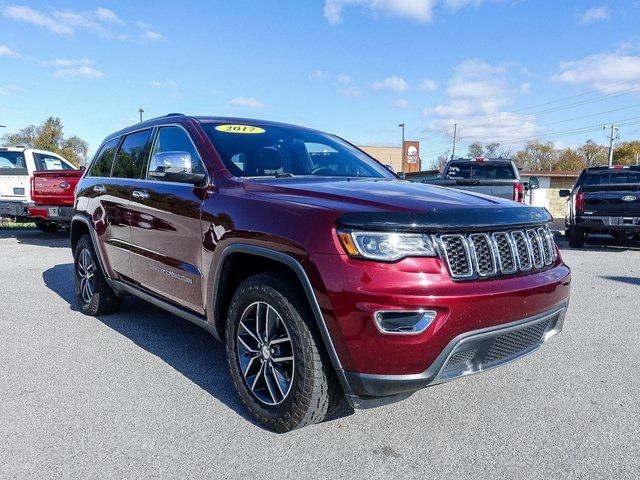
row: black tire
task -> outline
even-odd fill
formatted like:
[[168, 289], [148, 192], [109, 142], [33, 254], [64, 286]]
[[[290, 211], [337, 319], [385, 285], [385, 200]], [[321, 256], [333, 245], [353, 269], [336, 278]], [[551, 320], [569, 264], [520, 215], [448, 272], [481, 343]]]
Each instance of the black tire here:
[[60, 228], [59, 224], [55, 222], [48, 221], [41, 219], [35, 219], [34, 222], [37, 229], [43, 232], [48, 233], [53, 233], [57, 232]]
[[[283, 433], [328, 419], [346, 403], [345, 399], [336, 376], [325, 351], [306, 298], [301, 290], [284, 274], [277, 272], [267, 272], [248, 277], [237, 289], [230, 305], [225, 334], [226, 353], [232, 381], [240, 400], [252, 418], [267, 428], [276, 432]], [[256, 349], [253, 354], [239, 345], [238, 330], [248, 340], [260, 342], [253, 334], [247, 335], [247, 330], [240, 326], [240, 322], [251, 321], [253, 313], [246, 313], [257, 304], [270, 306], [273, 311], [267, 309], [267, 315], [271, 314], [272, 330], [284, 326], [290, 341], [284, 345], [290, 349], [285, 355], [292, 355], [292, 374], [289, 378], [288, 389], [284, 395], [279, 378], [287, 385], [287, 375], [277, 375], [273, 367], [283, 367], [272, 348], [271, 355], [260, 353], [265, 347], [269, 350], [272, 341], [264, 340], [263, 349]], [[269, 404], [260, 398], [260, 380], [264, 386], [261, 390], [267, 395], [270, 390], [272, 401], [281, 400], [276, 404]], [[275, 388], [274, 380], [280, 384], [278, 398], [272, 394], [277, 389], [269, 387], [268, 377]], [[242, 370], [241, 359], [247, 360], [247, 381]], [[271, 367], [271, 376], [259, 373]], [[259, 369], [255, 375], [248, 374], [251, 367], [255, 373], [256, 365]], [[257, 309], [254, 317], [260, 318]], [[254, 383], [253, 391], [248, 383]], [[260, 330], [256, 321], [256, 331]]]
[[[117, 311], [120, 307], [122, 303], [122, 298], [117, 295], [107, 282], [98, 260], [89, 235], [85, 235], [81, 237], [76, 246], [74, 252], [74, 270], [73, 275], [76, 295], [83, 313], [90, 316], [99, 316]], [[92, 272], [91, 278], [89, 280], [84, 272]], [[91, 264], [90, 268], [86, 265], [89, 260]], [[86, 286], [91, 281], [89, 290]]]
[[568, 232], [569, 242], [569, 246], [572, 248], [584, 248], [585, 234], [584, 230], [578, 227], [570, 227]]

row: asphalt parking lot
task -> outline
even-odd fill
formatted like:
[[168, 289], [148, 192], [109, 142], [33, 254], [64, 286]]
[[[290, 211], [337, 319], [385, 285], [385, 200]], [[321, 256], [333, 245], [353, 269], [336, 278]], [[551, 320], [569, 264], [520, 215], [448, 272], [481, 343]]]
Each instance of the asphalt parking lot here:
[[573, 269], [572, 299], [564, 331], [536, 354], [514, 364], [476, 376], [423, 390], [402, 403], [366, 411], [283, 435], [273, 434], [248, 421], [234, 395], [228, 379], [222, 347], [201, 329], [135, 298], [127, 298], [121, 312], [98, 319], [84, 316], [77, 310], [71, 281], [72, 259], [65, 235], [25, 231], [0, 231], [0, 478], [372, 478], [640, 478], [640, 242], [621, 244], [600, 238], [582, 250], [569, 250], [561, 239], [564, 259]]

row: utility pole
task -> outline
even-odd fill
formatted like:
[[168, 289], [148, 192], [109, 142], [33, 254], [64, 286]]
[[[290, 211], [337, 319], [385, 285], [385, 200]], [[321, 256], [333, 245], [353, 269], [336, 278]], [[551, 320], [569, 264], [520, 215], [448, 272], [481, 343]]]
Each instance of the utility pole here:
[[138, 109], [140, 116], [140, 122], [142, 122], [143, 121], [142, 116], [142, 115], [144, 112], [143, 108], [139, 108], [139, 111]]
[[613, 147], [614, 141], [619, 138], [619, 133], [620, 126], [613, 124], [609, 124], [607, 125], [603, 125], [603, 130], [610, 129], [610, 133], [606, 136], [609, 140], [609, 149], [608, 162], [609, 166], [613, 166]]
[[405, 150], [404, 146], [405, 138], [405, 125], [406, 124], [402, 123], [397, 126], [401, 127], [402, 132], [401, 149], [402, 154], [401, 159], [402, 162], [401, 169], [403, 169], [405, 164]]
[[[453, 141], [451, 157], [451, 160], [453, 160], [455, 156], [455, 152], [457, 136], [457, 123], [455, 123], [454, 126]], [[448, 131], [447, 134], [449, 137]]]

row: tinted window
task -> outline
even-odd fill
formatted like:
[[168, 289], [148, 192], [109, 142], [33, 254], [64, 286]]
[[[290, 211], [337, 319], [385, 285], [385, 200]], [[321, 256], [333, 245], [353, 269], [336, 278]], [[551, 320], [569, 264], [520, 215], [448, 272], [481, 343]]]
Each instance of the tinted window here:
[[205, 124], [203, 126], [229, 172], [236, 176], [272, 176], [278, 174], [391, 178], [395, 178], [386, 169], [361, 151], [336, 137], [319, 132], [289, 126]]
[[516, 179], [515, 171], [511, 165], [506, 163], [478, 162], [467, 161], [469, 162], [456, 162], [450, 163], [445, 175], [446, 179], [485, 179], [508, 180], [512, 180]]
[[624, 169], [614, 169], [610, 171], [590, 172], [587, 173], [584, 183], [586, 185], [622, 184], [636, 184], [640, 183], [640, 171], [635, 170], [635, 171]]
[[109, 177], [111, 173], [111, 169], [118, 144], [120, 139], [116, 138], [104, 144], [102, 148], [92, 162], [89, 168], [88, 176], [97, 177]]
[[73, 166], [57, 157], [52, 155], [45, 154], [33, 153], [36, 166], [36, 170], [40, 171], [45, 170], [74, 170]]
[[[200, 175], [206, 172], [202, 161], [198, 153], [186, 131], [179, 127], [163, 127], [159, 129], [153, 149], [152, 156], [152, 160], [149, 167], [146, 178], [152, 180], [192, 183], [188, 179], [190, 174], [196, 174]], [[191, 169], [187, 168], [184, 163], [178, 165], [176, 161], [183, 162], [190, 157], [191, 163]], [[174, 162], [168, 169], [166, 164], [170, 161]]]
[[150, 130], [144, 130], [126, 136], [116, 156], [112, 176], [116, 178], [141, 178], [143, 166], [145, 166], [149, 151], [149, 142]]
[[0, 175], [28, 175], [25, 158], [23, 152], [17, 152], [1, 151], [0, 149]]

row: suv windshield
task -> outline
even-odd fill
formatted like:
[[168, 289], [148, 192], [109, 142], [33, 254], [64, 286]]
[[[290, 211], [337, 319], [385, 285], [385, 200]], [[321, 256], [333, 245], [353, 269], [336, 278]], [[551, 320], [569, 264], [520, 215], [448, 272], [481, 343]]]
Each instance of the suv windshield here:
[[0, 175], [28, 175], [28, 172], [25, 159], [23, 152], [17, 151], [4, 151], [0, 150]]
[[500, 162], [480, 162], [466, 161], [464, 162], [454, 162], [450, 163], [445, 175], [446, 179], [485, 179], [508, 180], [516, 180], [516, 175], [514, 169], [510, 163]]
[[203, 123], [203, 128], [213, 143], [225, 166], [232, 175], [239, 177], [278, 176], [298, 176], [302, 175], [348, 177], [395, 178], [386, 168], [356, 148], [334, 136], [300, 128], [283, 126], [209, 123]]

